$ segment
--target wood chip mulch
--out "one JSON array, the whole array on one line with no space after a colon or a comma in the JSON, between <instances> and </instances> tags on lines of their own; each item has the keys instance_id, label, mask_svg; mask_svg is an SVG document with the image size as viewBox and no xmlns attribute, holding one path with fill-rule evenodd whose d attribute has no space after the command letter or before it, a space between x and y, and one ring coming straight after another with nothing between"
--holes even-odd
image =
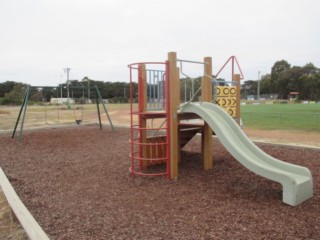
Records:
<instances>
[{"instance_id":1,"label":"wood chip mulch","mask_svg":"<svg viewBox=\"0 0 320 240\"><path fill-rule=\"evenodd\" d=\"M10 139L10 135L0 135L0 165L24 203L51 239L225 239L320 239L320 150L259 144L264 151L278 159L308 167L313 174L314 188L314 197L295 207L282 203L282 190L279 184L256 175L239 164L222 146L215 138L213 145L214 159L214 170L204 171L200 153L200 137L196 136L184 149L179 168L179 177L177 181L171 181L163 177L148 177L130 176L128 169L130 165L129 154L129 128L117 128L114 134L108 126L102 130L94 126L62 129L43 130L35 132L25 132L22 144L16 139Z\"/></svg>"}]
</instances>

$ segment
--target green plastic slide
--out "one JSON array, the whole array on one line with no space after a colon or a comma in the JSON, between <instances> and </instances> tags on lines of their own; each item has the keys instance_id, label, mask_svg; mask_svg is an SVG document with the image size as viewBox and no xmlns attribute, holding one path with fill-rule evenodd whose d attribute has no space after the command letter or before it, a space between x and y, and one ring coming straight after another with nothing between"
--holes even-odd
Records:
<instances>
[{"instance_id":1,"label":"green plastic slide","mask_svg":"<svg viewBox=\"0 0 320 240\"><path fill-rule=\"evenodd\" d=\"M290 205L295 206L308 199L313 196L313 182L311 173L308 168L281 161L265 153L252 142L245 134L235 121L221 108L217 105L203 102L205 103L188 103L181 108L181 112L188 112L197 114L210 126L226 149L230 152L233 157L249 170L261 176L277 182L281 184L283 188L283 202Z\"/></svg>"}]
</instances>

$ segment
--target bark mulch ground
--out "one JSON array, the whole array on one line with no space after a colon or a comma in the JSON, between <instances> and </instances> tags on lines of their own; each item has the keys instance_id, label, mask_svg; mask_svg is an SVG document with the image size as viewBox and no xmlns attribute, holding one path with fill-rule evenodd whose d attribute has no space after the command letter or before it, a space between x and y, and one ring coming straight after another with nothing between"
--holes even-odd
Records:
<instances>
[{"instance_id":1,"label":"bark mulch ground","mask_svg":"<svg viewBox=\"0 0 320 240\"><path fill-rule=\"evenodd\" d=\"M11 140L9 135L0 135L0 164L22 200L51 239L232 239L320 239L320 197L319 193L320 183L320 150L259 144L262 149L269 154L282 160L308 167L313 174L314 186L314 197L295 207L288 206L282 202L282 190L279 184L253 174L237 162L221 145L218 140L214 139L214 170L204 171L200 154L200 138L196 137L185 147L179 169L179 177L177 181L170 181L162 177L134 177L129 175L129 129L117 128L115 134L108 128L100 130L96 127L78 127L66 129L56 129L25 133L23 142L19 143L17 139Z\"/></svg>"}]
</instances>

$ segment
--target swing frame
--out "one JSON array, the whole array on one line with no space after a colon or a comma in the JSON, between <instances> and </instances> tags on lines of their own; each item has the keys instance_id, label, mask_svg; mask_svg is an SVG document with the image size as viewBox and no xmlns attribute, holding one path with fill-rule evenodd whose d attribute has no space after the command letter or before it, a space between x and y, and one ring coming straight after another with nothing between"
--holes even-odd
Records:
<instances>
[{"instance_id":1,"label":"swing frame","mask_svg":"<svg viewBox=\"0 0 320 240\"><path fill-rule=\"evenodd\" d=\"M31 91L37 89L39 92L39 89L45 90L52 89L61 89L65 87L62 85L57 86L59 87L47 86L35 86L27 85L26 89L24 93L23 101L21 105L20 109L15 125L11 138L13 139L15 136L19 124L20 122L19 140L21 142L23 137L23 133L25 118L27 110L28 103L31 95ZM102 124L101 120L99 104L101 103L105 112L113 132L115 131L114 127L113 125L109 114L107 108L104 103L99 90L97 86L89 87L79 86L75 86L69 85L67 90L79 89L91 91L95 92L98 119L99 121L99 126L101 130L102 128ZM82 119L79 121L76 121L80 119L75 119L76 124L80 124L82 121ZM68 101L68 109L70 109L70 104ZM74 117L76 118L75 111L74 113ZM22 117L21 122L20 120L21 116ZM45 115L46 113L46 108L45 110ZM83 116L83 111L82 113L82 118Z\"/></svg>"}]
</instances>

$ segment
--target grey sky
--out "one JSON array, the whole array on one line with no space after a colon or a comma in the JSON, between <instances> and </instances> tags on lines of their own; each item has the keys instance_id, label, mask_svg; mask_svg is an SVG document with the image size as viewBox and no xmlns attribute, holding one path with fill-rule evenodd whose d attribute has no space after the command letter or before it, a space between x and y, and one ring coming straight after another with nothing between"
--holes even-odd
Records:
<instances>
[{"instance_id":1,"label":"grey sky","mask_svg":"<svg viewBox=\"0 0 320 240\"><path fill-rule=\"evenodd\" d=\"M54 86L67 79L62 69L67 66L71 68L71 78L80 80L86 76L94 80L113 81L128 81L128 63L143 61L164 61L167 57L167 52L176 51L179 58L200 61L206 56L213 56L214 74L231 55L236 55L239 61L246 79L257 79L259 70L263 74L268 73L275 61L285 59L292 65L302 65L311 62L320 68L320 33L319 29L320 17L320 0L187 0L79 0L0 0L0 83L8 80L25 82L34 85L47 85ZM198 70L190 68L190 73L197 76L201 74Z\"/></svg>"}]
</instances>

